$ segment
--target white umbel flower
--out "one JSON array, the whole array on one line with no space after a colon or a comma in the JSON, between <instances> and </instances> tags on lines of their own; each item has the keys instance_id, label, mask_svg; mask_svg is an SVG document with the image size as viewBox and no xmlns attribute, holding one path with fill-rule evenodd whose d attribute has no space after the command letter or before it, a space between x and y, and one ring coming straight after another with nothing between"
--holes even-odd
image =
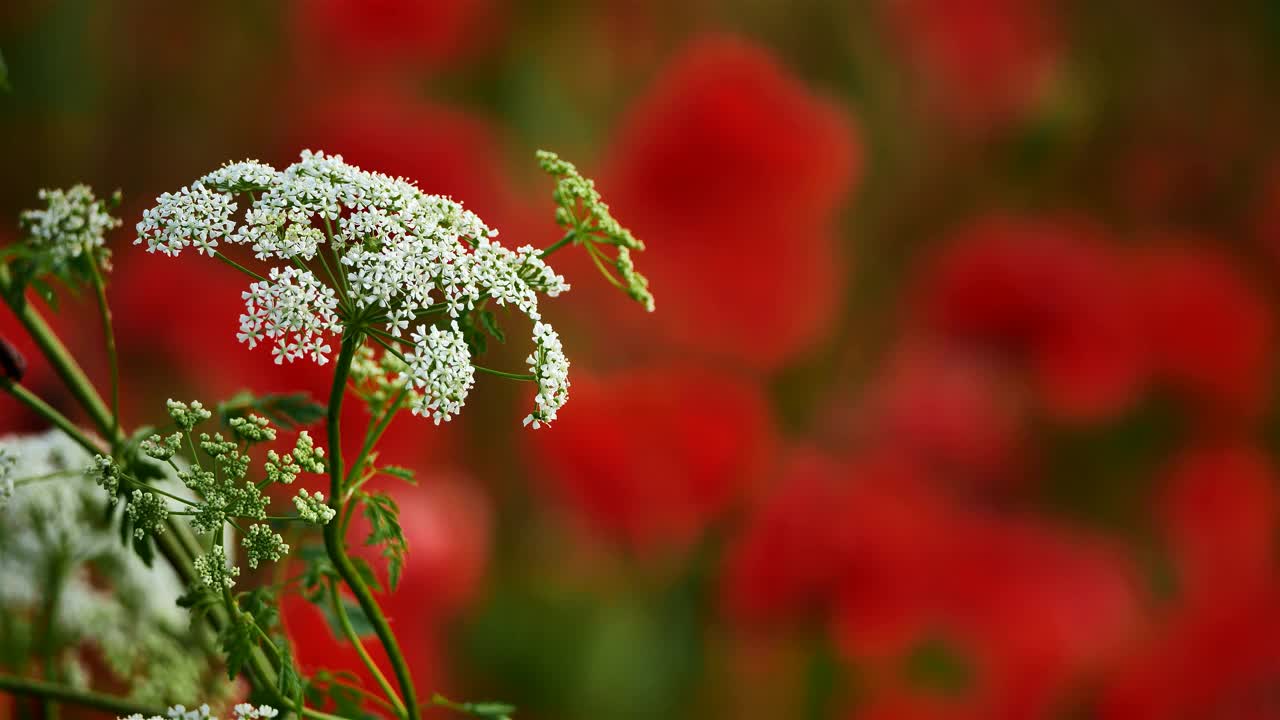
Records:
<instances>
[{"instance_id":1,"label":"white umbel flower","mask_svg":"<svg viewBox=\"0 0 1280 720\"><path fill-rule=\"evenodd\" d=\"M563 351L558 334L549 324L538 322L534 325L533 338L536 347L534 352L526 359L538 385L538 391L535 398L536 410L524 419L524 424L536 429L555 420L559 409L567 402L569 385L568 371L570 363Z\"/></svg>"},{"instance_id":2,"label":"white umbel flower","mask_svg":"<svg viewBox=\"0 0 1280 720\"><path fill-rule=\"evenodd\" d=\"M236 337L251 348L268 344L277 364L307 358L322 365L328 361L346 324L378 329L397 339L416 326L403 377L415 388L411 409L440 423L459 412L475 377L466 340L456 323L445 329L444 320L461 318L483 302L514 308L545 329L537 331L540 383L538 424L549 422L566 397L567 381L560 376L568 366L553 330L542 322L538 299L557 296L570 287L529 245L511 251L494 240L498 233L449 197L424 193L410 181L356 168L338 156L304 150L299 161L279 172L257 161L228 164L175 193L162 195L138 224L138 244L173 257L190 246L213 257L222 243L249 246L259 261L281 262L242 293L246 308ZM248 207L237 220L237 195Z\"/></svg>"},{"instance_id":3,"label":"white umbel flower","mask_svg":"<svg viewBox=\"0 0 1280 720\"><path fill-rule=\"evenodd\" d=\"M38 197L47 204L45 208L25 211L20 215L20 224L35 247L47 253L55 263L63 262L104 245L106 232L120 226L121 221L110 215L88 186L82 184L66 189L41 189Z\"/></svg>"},{"instance_id":4,"label":"white umbel flower","mask_svg":"<svg viewBox=\"0 0 1280 720\"><path fill-rule=\"evenodd\" d=\"M269 281L254 283L242 296L246 304L246 313L240 316L240 332L236 337L253 347L264 337L275 341L276 364L308 356L320 364L326 364L331 347L324 340L328 333L341 333L341 325L336 311L338 300L334 290L323 284L309 271L286 266L283 270L276 268L271 270Z\"/></svg>"},{"instance_id":5,"label":"white umbel flower","mask_svg":"<svg viewBox=\"0 0 1280 720\"><path fill-rule=\"evenodd\" d=\"M196 708L189 710L184 705L178 705L168 708L165 716L156 715L149 718L137 713L127 716L118 717L117 720L219 720L213 714L208 704L203 704ZM269 705L254 706L248 703L241 703L234 706L233 711L235 720L271 720L279 715L279 711Z\"/></svg>"},{"instance_id":6,"label":"white umbel flower","mask_svg":"<svg viewBox=\"0 0 1280 720\"><path fill-rule=\"evenodd\" d=\"M455 321L449 330L420 326L411 336L414 346L413 351L405 355L408 366L404 372L404 378L422 392L410 406L413 413L431 418L437 425L459 413L474 382L475 369L471 363L471 353Z\"/></svg>"}]
</instances>

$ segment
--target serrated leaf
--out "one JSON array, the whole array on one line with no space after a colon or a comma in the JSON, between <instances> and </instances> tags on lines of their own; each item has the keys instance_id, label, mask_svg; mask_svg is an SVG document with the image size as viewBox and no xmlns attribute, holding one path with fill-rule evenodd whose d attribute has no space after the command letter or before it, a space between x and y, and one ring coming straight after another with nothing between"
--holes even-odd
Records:
<instances>
[{"instance_id":1,"label":"serrated leaf","mask_svg":"<svg viewBox=\"0 0 1280 720\"><path fill-rule=\"evenodd\" d=\"M277 689L282 696L293 700L296 707L302 707L301 700L304 694L304 681L298 672L292 656L291 649L288 643L281 639L276 642L281 654L280 665L280 671L278 676Z\"/></svg>"},{"instance_id":2,"label":"serrated leaf","mask_svg":"<svg viewBox=\"0 0 1280 720\"><path fill-rule=\"evenodd\" d=\"M314 401L306 393L270 394L255 396L252 392L244 390L218 405L218 413L222 424L229 425L231 419L253 412L263 416L282 429L291 430L299 427L313 424L324 418L326 413L325 406Z\"/></svg>"},{"instance_id":3,"label":"serrated leaf","mask_svg":"<svg viewBox=\"0 0 1280 720\"><path fill-rule=\"evenodd\" d=\"M389 465L378 468L378 472L389 476L397 478L411 485L417 485L415 474L413 470L405 467Z\"/></svg>"},{"instance_id":4,"label":"serrated leaf","mask_svg":"<svg viewBox=\"0 0 1280 720\"><path fill-rule=\"evenodd\" d=\"M310 602L319 604L323 603L325 592L325 584L331 579L336 579L340 577L330 560L323 545L317 544L312 544L301 547L297 554L304 562L304 570L302 579L303 595Z\"/></svg>"},{"instance_id":5,"label":"serrated leaf","mask_svg":"<svg viewBox=\"0 0 1280 720\"><path fill-rule=\"evenodd\" d=\"M372 568L364 558L360 557L350 557L349 559L358 574L365 583L367 585L376 592L381 592L382 588Z\"/></svg>"},{"instance_id":6,"label":"serrated leaf","mask_svg":"<svg viewBox=\"0 0 1280 720\"><path fill-rule=\"evenodd\" d=\"M393 591L398 585L407 551L407 542L399 521L399 509L394 500L384 493L363 494L365 516L370 522L371 530L364 544L371 546L382 545L382 556L387 560L388 582Z\"/></svg>"},{"instance_id":7,"label":"serrated leaf","mask_svg":"<svg viewBox=\"0 0 1280 720\"><path fill-rule=\"evenodd\" d=\"M505 334L497 324L495 314L489 310L483 310L478 313L482 327L491 335L501 343L506 343Z\"/></svg>"},{"instance_id":8,"label":"serrated leaf","mask_svg":"<svg viewBox=\"0 0 1280 720\"><path fill-rule=\"evenodd\" d=\"M234 621L226 626L220 634L220 644L225 655L229 680L234 680L250 657L254 646L254 632L247 622Z\"/></svg>"}]
</instances>

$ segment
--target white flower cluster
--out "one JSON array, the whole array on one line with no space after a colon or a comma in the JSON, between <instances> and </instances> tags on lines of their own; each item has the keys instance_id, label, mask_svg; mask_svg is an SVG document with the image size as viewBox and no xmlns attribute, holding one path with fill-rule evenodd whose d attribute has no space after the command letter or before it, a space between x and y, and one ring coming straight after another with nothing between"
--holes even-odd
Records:
<instances>
[{"instance_id":1,"label":"white flower cluster","mask_svg":"<svg viewBox=\"0 0 1280 720\"><path fill-rule=\"evenodd\" d=\"M432 327L419 326L411 336L414 346L413 351L404 355L408 365L403 374L405 381L413 384L422 393L414 398L411 409L414 414L432 418L437 425L443 420L447 421L460 410L474 382L474 371L469 348L455 321L449 330Z\"/></svg>"},{"instance_id":2,"label":"white flower cluster","mask_svg":"<svg viewBox=\"0 0 1280 720\"><path fill-rule=\"evenodd\" d=\"M331 346L325 342L325 333L341 333L341 325L336 312L338 301L334 290L324 285L309 271L286 266L283 270L274 267L270 273L270 281L255 282L242 296L246 304L246 313L240 316L240 332L236 337L251 348L264 338L275 340L273 351L277 365L308 355L321 366L327 362Z\"/></svg>"},{"instance_id":3,"label":"white flower cluster","mask_svg":"<svg viewBox=\"0 0 1280 720\"><path fill-rule=\"evenodd\" d=\"M437 314L457 319L484 301L516 308L536 323L534 375L539 379L538 410L529 417L535 427L551 421L566 398L568 365L554 331L541 320L538 296L555 297L570 287L529 245L512 251L492 240L498 233L450 198L424 193L413 182L354 167L338 156L304 150L299 161L279 172L255 160L227 165L174 194L163 194L137 225L137 244L146 244L148 251L176 255L189 246L213 256L220 242L250 246L258 260L284 262L243 294L247 307L237 337L252 348L260 342L272 344L277 364L305 357L324 365L333 349L327 336L341 333L345 324L383 325L395 339L414 328L405 376L423 395L413 397L412 410L440 422L458 413L475 378L469 348L456 323L448 329L423 324L424 317ZM242 220L236 221L236 193L253 193ZM319 259L320 266L309 268L306 263Z\"/></svg>"},{"instance_id":4,"label":"white flower cluster","mask_svg":"<svg viewBox=\"0 0 1280 720\"><path fill-rule=\"evenodd\" d=\"M78 477L92 456L62 432L53 429L43 434L0 437L0 453L14 459L14 471L23 481L0 516L0 578L0 615L17 618L38 616L55 597L59 605L51 615L58 646L54 655L60 672L82 687L110 684L128 689L129 698L143 705L156 705L209 690L210 669L207 655L191 651L200 640L186 612L176 604L185 587L170 566L159 561L148 566L119 537L119 515L110 522L102 522L104 500L100 489ZM0 627L0 647L29 632L26 627ZM87 647L103 662L82 663ZM181 493L169 479L155 483ZM52 568L62 569L56 577L49 576ZM51 589L55 583L62 589L56 594Z\"/></svg>"},{"instance_id":5,"label":"white flower cluster","mask_svg":"<svg viewBox=\"0 0 1280 720\"><path fill-rule=\"evenodd\" d=\"M66 190L54 189L41 189L38 197L47 204L45 209L24 211L20 216L20 222L30 241L34 246L46 252L56 264L79 256L87 250L103 247L106 232L121 225L121 221L108 213L103 203L97 200L89 186L79 184Z\"/></svg>"},{"instance_id":6,"label":"white flower cluster","mask_svg":"<svg viewBox=\"0 0 1280 720\"><path fill-rule=\"evenodd\" d=\"M537 410L526 417L523 422L526 426L531 425L535 429L556 419L557 411L567 402L569 385L568 373L570 362L563 352L559 336L551 326L545 323L537 322L534 328L533 335L536 347L534 352L528 356L527 361L538 385L538 392L535 398Z\"/></svg>"},{"instance_id":7,"label":"white flower cluster","mask_svg":"<svg viewBox=\"0 0 1280 720\"><path fill-rule=\"evenodd\" d=\"M155 716L148 718L136 713L132 715L118 718L118 720L219 720L211 714L211 709L206 703L196 708L188 710L182 705L171 706L168 710L165 717ZM279 711L269 705L254 706L248 703L241 703L234 706L233 711L236 720L270 720L278 715Z\"/></svg>"}]
</instances>

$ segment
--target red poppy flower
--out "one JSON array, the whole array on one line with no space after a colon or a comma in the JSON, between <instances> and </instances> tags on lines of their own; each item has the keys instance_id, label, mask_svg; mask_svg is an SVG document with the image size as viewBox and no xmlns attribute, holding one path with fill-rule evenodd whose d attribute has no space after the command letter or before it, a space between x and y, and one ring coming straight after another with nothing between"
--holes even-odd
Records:
<instances>
[{"instance_id":1,"label":"red poppy flower","mask_svg":"<svg viewBox=\"0 0 1280 720\"><path fill-rule=\"evenodd\" d=\"M298 0L294 5L297 42L306 62L320 62L330 66L356 67L409 65L442 66L476 54L492 46L492 38L500 32L499 16L493 0Z\"/></svg>"},{"instance_id":2,"label":"red poppy flower","mask_svg":"<svg viewBox=\"0 0 1280 720\"><path fill-rule=\"evenodd\" d=\"M1275 611L1280 595L1273 586L1254 593L1218 592L1209 598L1213 602L1177 613L1167 626L1134 653L1123 667L1108 676L1099 698L1096 716L1105 720L1163 720L1170 718L1273 718L1280 713L1273 688L1280 682L1280 624Z\"/></svg>"},{"instance_id":3,"label":"red poppy flower","mask_svg":"<svg viewBox=\"0 0 1280 720\"><path fill-rule=\"evenodd\" d=\"M642 319L670 339L702 352L730 355L753 368L774 369L812 348L830 322L839 298L840 261L834 229L835 211L848 193L858 162L857 136L848 117L835 106L817 98L764 50L737 39L704 37L679 55L623 120L601 184L618 217L649 245L640 263L659 299L659 313ZM651 334L654 328L642 326L636 331Z\"/></svg>"},{"instance_id":4,"label":"red poppy flower","mask_svg":"<svg viewBox=\"0 0 1280 720\"><path fill-rule=\"evenodd\" d=\"M1191 400L1194 407L1215 419L1254 419L1265 405L1269 396L1274 333L1273 320L1267 300L1228 258L1211 250L1177 246L1171 241L1165 249L1149 251L1137 259L1138 304L1151 362L1160 379Z\"/></svg>"},{"instance_id":5,"label":"red poppy flower","mask_svg":"<svg viewBox=\"0 0 1280 720\"><path fill-rule=\"evenodd\" d=\"M1007 379L988 363L942 343L909 339L893 352L882 375L873 380L853 421L855 439L879 448L895 448L936 470L936 476L982 487L999 486L1017 477L1021 464L1022 404Z\"/></svg>"},{"instance_id":6,"label":"red poppy flower","mask_svg":"<svg viewBox=\"0 0 1280 720\"><path fill-rule=\"evenodd\" d=\"M1178 582L1184 602L1214 602L1214 595L1263 586L1271 582L1275 557L1275 535L1280 522L1280 500L1277 496L1275 472L1265 455L1256 449L1239 445L1225 445L1197 449L1178 459L1164 480L1159 509L1159 515L1178 575Z\"/></svg>"},{"instance_id":7,"label":"red poppy flower","mask_svg":"<svg viewBox=\"0 0 1280 720\"><path fill-rule=\"evenodd\" d=\"M920 75L928 102L958 125L979 130L1018 118L1043 96L1062 53L1053 20L1044 3L1030 0L889 0L887 15L911 67Z\"/></svg>"},{"instance_id":8,"label":"red poppy flower","mask_svg":"<svg viewBox=\"0 0 1280 720\"><path fill-rule=\"evenodd\" d=\"M1118 256L1108 250L1099 231L1079 221L992 216L971 223L953 233L944 249L929 264L919 290L919 312L926 327L968 350L1021 370L1047 410L1061 418L1090 420L1116 413L1133 400L1143 379L1142 348Z\"/></svg>"},{"instance_id":9,"label":"red poppy flower","mask_svg":"<svg viewBox=\"0 0 1280 720\"><path fill-rule=\"evenodd\" d=\"M632 371L596 378L580 373L574 376L570 403L549 431L537 431L528 438L553 493L587 529L625 546L642 551L683 548L732 505L769 462L773 431L761 388L726 374L702 368L671 366Z\"/></svg>"}]
</instances>

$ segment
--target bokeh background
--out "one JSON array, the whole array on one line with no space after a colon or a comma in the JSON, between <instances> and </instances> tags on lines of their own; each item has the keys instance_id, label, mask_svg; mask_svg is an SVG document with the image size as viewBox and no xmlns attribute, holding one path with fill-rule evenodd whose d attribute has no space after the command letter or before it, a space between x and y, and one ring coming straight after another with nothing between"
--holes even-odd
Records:
<instances>
[{"instance_id":1,"label":"bokeh background","mask_svg":"<svg viewBox=\"0 0 1280 720\"><path fill-rule=\"evenodd\" d=\"M323 370L280 366L234 342L242 280L218 263L157 259L130 245L130 227L155 196L236 158L288 164L302 148L323 149L460 199L514 244L554 242L550 186L532 162L535 148L554 149L596 178L618 217L649 245L637 263L651 278L659 309L649 316L604 285L581 256L554 259L576 288L551 309L573 363L571 401L551 430L521 430L529 395L511 384L481 381L461 419L441 429L408 417L393 426L382 458L418 469L422 486L398 488L411 548L403 589L385 600L423 690L513 701L524 719L1280 718L1280 619L1276 282L1280 274L1280 4L1267 0L1229 2L996 0L712 1L291 0L189 3L7 0L0 8L0 43L14 90L0 99L0 237L11 237L38 188L83 182L125 194L110 293L124 354L126 422L155 421L167 396L219 400L240 389L326 392ZM358 666L353 652L330 637L320 612L293 596L284 615L304 667ZM107 376L94 314L68 298L54 321L97 380ZM28 383L61 407L70 405L50 372L33 361ZM0 397L0 430L39 429L11 400ZM36 358L6 313L0 333ZM496 365L521 363L521 347L499 347Z\"/></svg>"}]
</instances>

